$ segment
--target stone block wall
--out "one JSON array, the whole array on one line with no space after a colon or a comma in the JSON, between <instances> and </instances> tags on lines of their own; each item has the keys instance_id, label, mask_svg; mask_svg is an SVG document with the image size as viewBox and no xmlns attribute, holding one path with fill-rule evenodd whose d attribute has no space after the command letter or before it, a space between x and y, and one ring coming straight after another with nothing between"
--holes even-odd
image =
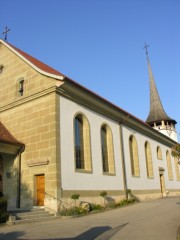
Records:
<instances>
[{"instance_id":1,"label":"stone block wall","mask_svg":"<svg viewBox=\"0 0 180 240\"><path fill-rule=\"evenodd\" d=\"M0 43L0 65L4 66L3 72L0 76L1 85L0 92L0 120L12 134L16 138L25 144L25 150L22 154L21 179L22 183L21 188L21 207L29 207L36 203L36 191L35 176L39 174L44 174L45 178L45 191L55 199L57 196L57 187L60 187L59 178L60 180L59 172L57 174L57 167L59 171L59 161L57 155L59 152L59 144L57 148L57 138L59 131L57 128L59 116L59 108L57 108L57 97L55 91L55 87L56 81L39 73L16 55ZM18 91L18 79L24 79L24 91L23 96L19 96ZM48 206L48 199L46 203Z\"/></svg>"},{"instance_id":2,"label":"stone block wall","mask_svg":"<svg viewBox=\"0 0 180 240\"><path fill-rule=\"evenodd\" d=\"M39 93L46 89L56 85L55 84L56 80L52 78L50 78L41 74L35 70L18 56L6 47L0 43L0 65L4 66L3 72L0 76L1 85L0 92L0 107L19 100L20 99L19 92L19 81L23 79L24 81L24 91L23 96L27 97L39 92Z\"/></svg>"},{"instance_id":3,"label":"stone block wall","mask_svg":"<svg viewBox=\"0 0 180 240\"><path fill-rule=\"evenodd\" d=\"M32 205L34 200L36 199L36 195L35 176L39 174L45 174L45 191L52 196L57 197L56 193L57 191L57 174L56 151L57 153L56 144L56 120L55 105L56 97L54 92L50 94L45 96L31 101L7 110L2 113L0 119L14 136L19 140L26 144L25 150L22 156L22 204L25 208L25 205Z\"/></svg>"}]
</instances>

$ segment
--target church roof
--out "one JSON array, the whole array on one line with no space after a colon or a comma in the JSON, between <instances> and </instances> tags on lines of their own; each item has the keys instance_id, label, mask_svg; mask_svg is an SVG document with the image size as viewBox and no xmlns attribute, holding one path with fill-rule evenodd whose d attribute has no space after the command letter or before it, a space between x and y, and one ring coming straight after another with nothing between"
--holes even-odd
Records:
<instances>
[{"instance_id":1,"label":"church roof","mask_svg":"<svg viewBox=\"0 0 180 240\"><path fill-rule=\"evenodd\" d=\"M83 97L88 95L93 97L95 101L91 102L91 108L93 103L95 103L95 110L97 109L97 105L102 107L101 103L104 104L105 108L103 108L104 113L105 112L111 112L110 109L117 111L119 113L117 118L116 119L117 115L113 115L116 120L117 120L123 124L134 124L135 128L136 127L138 126L135 124L141 125L143 132L144 126L146 129L148 133L149 130L153 131L156 135L159 133L155 130L154 130L149 126L149 122L146 122L142 120L131 114L123 109L100 96L91 90L88 89L77 82L64 75L58 71L52 68L40 61L19 49L8 43L0 39L0 43L2 43L17 55L23 60L26 62L39 72L47 76L60 80L61 80L66 84L62 84L60 88L65 89L73 94L77 94L77 97ZM17 143L18 142L15 138L15 142ZM81 91L77 90L78 89L82 90ZM77 93L76 90L79 92ZM13 137L12 134L11 137Z\"/></svg>"},{"instance_id":2,"label":"church roof","mask_svg":"<svg viewBox=\"0 0 180 240\"><path fill-rule=\"evenodd\" d=\"M23 147L24 145L24 144L16 139L9 131L2 123L0 120L0 143L4 143L18 146Z\"/></svg>"},{"instance_id":3,"label":"church roof","mask_svg":"<svg viewBox=\"0 0 180 240\"><path fill-rule=\"evenodd\" d=\"M149 79L150 87L150 111L146 121L149 124L156 122L162 121L162 120L166 121L170 121L174 123L176 123L176 121L169 117L166 113L164 109L159 95L158 92L155 82L151 67L149 59L147 52L145 53L147 54L148 68Z\"/></svg>"},{"instance_id":4,"label":"church roof","mask_svg":"<svg viewBox=\"0 0 180 240\"><path fill-rule=\"evenodd\" d=\"M9 43L5 42L4 41L0 39L0 43L1 42L5 45L21 58L28 63L37 70L43 74L47 75L51 77L56 77L54 78L61 79L61 81L64 77L64 75L58 71L54 69L46 64L33 57L21 50Z\"/></svg>"}]
</instances>

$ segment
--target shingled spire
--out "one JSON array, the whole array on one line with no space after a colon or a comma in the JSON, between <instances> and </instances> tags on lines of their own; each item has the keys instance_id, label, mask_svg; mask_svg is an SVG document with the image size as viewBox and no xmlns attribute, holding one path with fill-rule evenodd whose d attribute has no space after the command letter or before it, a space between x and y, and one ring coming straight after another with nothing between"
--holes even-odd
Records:
<instances>
[{"instance_id":1,"label":"shingled spire","mask_svg":"<svg viewBox=\"0 0 180 240\"><path fill-rule=\"evenodd\" d=\"M145 44L146 53L148 66L149 81L150 87L150 111L146 121L149 125L166 135L172 138L176 141L177 141L177 134L175 130L175 127L176 121L168 116L165 111L162 104L155 82L151 67L150 63L147 49L148 45ZM172 135L172 131L174 132Z\"/></svg>"}]
</instances>

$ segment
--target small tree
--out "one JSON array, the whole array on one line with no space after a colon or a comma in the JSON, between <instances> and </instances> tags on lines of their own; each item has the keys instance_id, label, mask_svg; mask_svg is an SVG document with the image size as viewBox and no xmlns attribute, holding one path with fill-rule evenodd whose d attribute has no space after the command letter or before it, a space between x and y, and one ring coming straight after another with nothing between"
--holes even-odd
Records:
<instances>
[{"instance_id":1,"label":"small tree","mask_svg":"<svg viewBox=\"0 0 180 240\"><path fill-rule=\"evenodd\" d=\"M180 163L180 144L176 144L172 147L171 151L171 155L176 158L177 158L178 162L179 165Z\"/></svg>"},{"instance_id":2,"label":"small tree","mask_svg":"<svg viewBox=\"0 0 180 240\"><path fill-rule=\"evenodd\" d=\"M71 199L75 200L75 207L76 205L76 200L79 199L80 195L78 194L73 194L71 197Z\"/></svg>"},{"instance_id":3,"label":"small tree","mask_svg":"<svg viewBox=\"0 0 180 240\"><path fill-rule=\"evenodd\" d=\"M106 191L102 191L100 194L100 196L104 198L104 207L105 205L105 197L107 196L107 192Z\"/></svg>"}]
</instances>

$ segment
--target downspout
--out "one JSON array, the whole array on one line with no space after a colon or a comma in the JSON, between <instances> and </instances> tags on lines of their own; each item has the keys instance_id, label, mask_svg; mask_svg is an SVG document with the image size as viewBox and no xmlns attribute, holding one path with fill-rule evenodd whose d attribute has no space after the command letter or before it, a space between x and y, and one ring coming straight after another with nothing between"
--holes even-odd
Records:
<instances>
[{"instance_id":1,"label":"downspout","mask_svg":"<svg viewBox=\"0 0 180 240\"><path fill-rule=\"evenodd\" d=\"M124 192L125 198L128 198L128 193L127 189L128 191L127 182L126 170L125 159L124 148L123 133L122 129L122 125L120 122L119 126L120 136L120 146L122 161L122 166L123 180Z\"/></svg>"},{"instance_id":2,"label":"downspout","mask_svg":"<svg viewBox=\"0 0 180 240\"><path fill-rule=\"evenodd\" d=\"M18 154L19 155L18 168L18 175L17 190L17 208L20 208L21 202L21 155L23 151L24 153L25 147L24 145L23 145Z\"/></svg>"}]
</instances>

